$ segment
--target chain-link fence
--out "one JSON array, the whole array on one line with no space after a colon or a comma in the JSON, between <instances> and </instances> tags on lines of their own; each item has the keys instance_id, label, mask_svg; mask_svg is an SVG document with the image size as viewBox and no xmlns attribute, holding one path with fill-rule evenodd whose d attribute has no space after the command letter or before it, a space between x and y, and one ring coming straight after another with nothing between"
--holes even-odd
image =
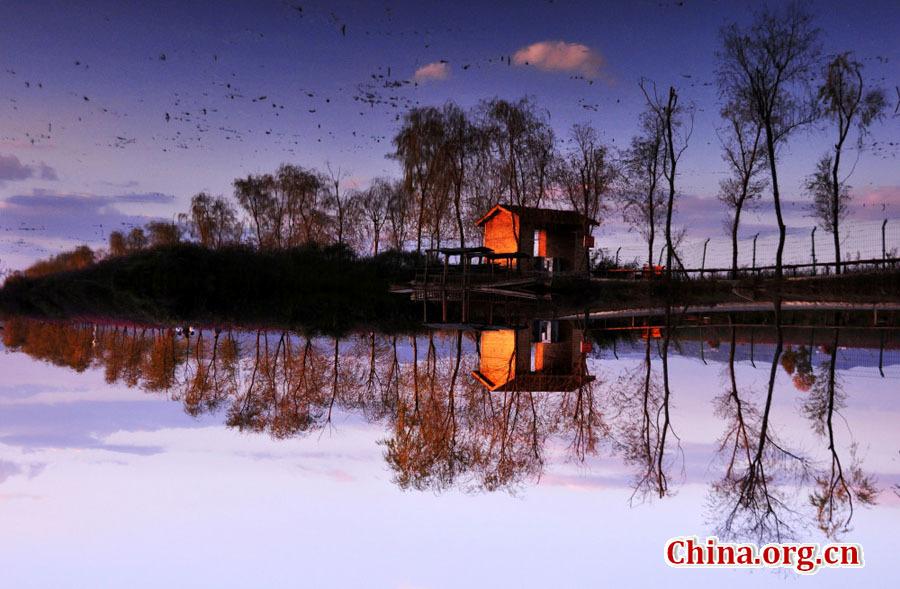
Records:
<instances>
[{"instance_id":1,"label":"chain-link fence","mask_svg":"<svg viewBox=\"0 0 900 589\"><path fill-rule=\"evenodd\" d=\"M865 267L871 269L900 267L900 219L845 222L840 231L841 260L843 268ZM834 272L835 256L833 236L819 228L787 228L783 257L783 264L787 270L818 274ZM685 270L690 273L718 274L730 272L732 264L732 243L729 237L718 235L708 237L686 236L677 247L677 253ZM777 230L765 233L742 235L738 243L738 267L745 272L773 270L779 240ZM601 247L603 256L619 267L629 266L644 267L648 262L648 253L646 245L635 244L618 247ZM656 241L653 264L665 265L665 238L659 237Z\"/></svg>"}]
</instances>

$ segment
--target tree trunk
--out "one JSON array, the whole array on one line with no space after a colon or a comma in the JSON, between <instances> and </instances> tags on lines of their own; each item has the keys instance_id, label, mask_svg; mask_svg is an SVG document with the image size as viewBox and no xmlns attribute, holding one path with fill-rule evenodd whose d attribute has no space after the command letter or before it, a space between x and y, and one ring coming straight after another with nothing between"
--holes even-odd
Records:
<instances>
[{"instance_id":1,"label":"tree trunk","mask_svg":"<svg viewBox=\"0 0 900 589\"><path fill-rule=\"evenodd\" d=\"M840 134L839 140L835 147L835 156L832 168L832 209L831 213L832 217L832 231L834 240L835 254L835 274L841 274L841 262L840 243L839 228L840 206L840 185L838 175L842 146L844 139L846 135L842 126L839 130Z\"/></svg>"},{"instance_id":2,"label":"tree trunk","mask_svg":"<svg viewBox=\"0 0 900 589\"><path fill-rule=\"evenodd\" d=\"M735 218L732 224L732 229L731 233L732 241L732 270L731 274L732 280L736 280L738 272L738 236L739 208L735 212Z\"/></svg>"},{"instance_id":3,"label":"tree trunk","mask_svg":"<svg viewBox=\"0 0 900 589\"><path fill-rule=\"evenodd\" d=\"M773 200L779 232L779 241L776 253L776 277L779 281L783 276L783 270L782 266L783 252L786 236L786 227L784 223L781 209L780 196L777 177L777 167L775 157L774 132L772 128L771 114L766 113L764 124L766 133L766 139L768 160L772 185Z\"/></svg>"}]
</instances>

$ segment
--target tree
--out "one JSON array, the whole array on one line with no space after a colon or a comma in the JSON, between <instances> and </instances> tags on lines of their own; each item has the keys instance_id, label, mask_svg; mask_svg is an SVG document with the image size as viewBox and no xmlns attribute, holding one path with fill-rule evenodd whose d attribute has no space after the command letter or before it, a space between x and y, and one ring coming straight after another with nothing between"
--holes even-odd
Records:
<instances>
[{"instance_id":1,"label":"tree","mask_svg":"<svg viewBox=\"0 0 900 589\"><path fill-rule=\"evenodd\" d=\"M147 237L143 229L139 227L133 227L125 239L127 251L132 252L139 251L146 248L149 242Z\"/></svg>"},{"instance_id":2,"label":"tree","mask_svg":"<svg viewBox=\"0 0 900 589\"><path fill-rule=\"evenodd\" d=\"M585 217L583 230L585 236L591 233L591 220L597 220L605 204L605 198L614 176L614 171L607 157L607 148L601 144L596 130L591 125L575 124L571 131L571 147L565 155L559 158L556 167L556 180L568 205ZM586 269L590 273L590 265L588 261L589 252L585 247Z\"/></svg>"},{"instance_id":3,"label":"tree","mask_svg":"<svg viewBox=\"0 0 900 589\"><path fill-rule=\"evenodd\" d=\"M546 112L540 111L530 99L524 98L514 102L496 98L482 103L480 108L481 116L480 126L486 138L484 145L493 160L493 171L497 176L497 187L499 191L495 197L514 205L539 207L547 194L552 164L555 156L555 136L550 126Z\"/></svg>"},{"instance_id":4,"label":"tree","mask_svg":"<svg viewBox=\"0 0 900 589\"><path fill-rule=\"evenodd\" d=\"M878 489L874 478L864 473L856 451L856 444L850 444L849 460L842 461L836 441L835 416L842 417L840 411L846 402L846 395L838 379L837 360L840 330L834 328L832 340L828 346L829 358L819 366L819 375L813 382L810 393L804 400L802 411L812 422L814 431L824 438L831 457L830 464L815 475L815 490L810 493L810 502L816 509L816 517L820 529L831 539L837 539L840 535L849 531L855 508L855 502L862 505L872 505L877 501ZM844 419L844 425L849 423Z\"/></svg>"},{"instance_id":5,"label":"tree","mask_svg":"<svg viewBox=\"0 0 900 589\"><path fill-rule=\"evenodd\" d=\"M323 180L321 175L314 170L309 170L290 164L281 164L275 175L276 197L282 201L281 208L284 212L282 217L283 225L280 229L284 246L290 247L308 243L322 243L325 238L325 223L320 200L323 190Z\"/></svg>"},{"instance_id":6,"label":"tree","mask_svg":"<svg viewBox=\"0 0 900 589\"><path fill-rule=\"evenodd\" d=\"M151 221L146 226L149 244L150 247L156 247L173 245L179 243L181 239L181 228L173 222L155 221Z\"/></svg>"},{"instance_id":7,"label":"tree","mask_svg":"<svg viewBox=\"0 0 900 589\"><path fill-rule=\"evenodd\" d=\"M192 197L188 214L181 214L179 218L181 222L187 225L190 235L202 245L206 247L215 249L240 242L242 231L241 225L237 218L237 213L231 203L220 196L215 198L204 192L200 192Z\"/></svg>"},{"instance_id":8,"label":"tree","mask_svg":"<svg viewBox=\"0 0 900 589\"><path fill-rule=\"evenodd\" d=\"M368 188L360 193L358 207L366 223L366 231L368 239L372 246L372 255L378 255L382 235L389 216L389 207L393 189L391 180L384 178L375 178Z\"/></svg>"},{"instance_id":9,"label":"tree","mask_svg":"<svg viewBox=\"0 0 900 589\"><path fill-rule=\"evenodd\" d=\"M24 272L26 276L33 277L43 276L59 272L83 269L93 264L96 260L96 256L95 252L85 245L81 245L72 250L60 253L46 260L39 261L27 268Z\"/></svg>"},{"instance_id":10,"label":"tree","mask_svg":"<svg viewBox=\"0 0 900 589\"><path fill-rule=\"evenodd\" d=\"M448 183L451 191L460 247L465 247L465 225L463 220L465 205L463 201L465 191L471 177L470 173L471 163L477 142L477 130L470 120L467 114L458 106L452 102L445 105L442 112L445 128L445 143L443 151Z\"/></svg>"},{"instance_id":11,"label":"tree","mask_svg":"<svg viewBox=\"0 0 900 589\"><path fill-rule=\"evenodd\" d=\"M249 175L245 178L235 179L233 184L235 197L239 204L249 216L252 234L259 249L271 249L278 245L280 226L280 218L272 191L274 180L271 175Z\"/></svg>"},{"instance_id":12,"label":"tree","mask_svg":"<svg viewBox=\"0 0 900 589\"><path fill-rule=\"evenodd\" d=\"M387 219L389 227L389 234L392 248L398 251L402 251L409 236L414 206L412 195L406 188L406 184L401 181L391 181L390 186L390 192L387 205Z\"/></svg>"},{"instance_id":13,"label":"tree","mask_svg":"<svg viewBox=\"0 0 900 589\"><path fill-rule=\"evenodd\" d=\"M644 112L640 118L640 134L632 138L630 146L622 155L621 171L617 193L623 212L623 220L644 236L648 249L647 265L652 268L654 257L654 246L658 223L664 206L663 197L658 187L662 174L664 152L663 145L663 129L657 116L650 112Z\"/></svg>"},{"instance_id":14,"label":"tree","mask_svg":"<svg viewBox=\"0 0 900 589\"><path fill-rule=\"evenodd\" d=\"M428 212L435 200L433 192L437 189L442 173L441 150L444 132L442 113L436 108L432 107L412 108L404 115L403 124L393 140L395 151L391 156L399 161L403 169L406 190L414 197L415 206L414 213L416 220L416 251L421 254L423 230L428 220Z\"/></svg>"},{"instance_id":15,"label":"tree","mask_svg":"<svg viewBox=\"0 0 900 589\"><path fill-rule=\"evenodd\" d=\"M675 184L678 162L687 147L693 126L692 113L690 120L691 124L685 129L684 122L685 110L678 105L678 94L674 87L670 86L665 102L657 92L654 84L651 91L643 80L640 85L645 98L649 111L655 115L662 130L663 159L662 174L668 185L665 228L666 248L666 277L671 279L673 262L677 260L681 264L676 252L676 243L681 238L673 237L672 224L676 193Z\"/></svg>"},{"instance_id":16,"label":"tree","mask_svg":"<svg viewBox=\"0 0 900 589\"><path fill-rule=\"evenodd\" d=\"M834 158L830 153L821 157L816 166L816 171L806 178L804 185L806 192L812 199L811 212L825 231L833 234L835 253L835 272L839 274L841 270L840 259L839 224L846 216L850 199L849 188L848 184L840 179L837 183L833 182L833 172L837 170L837 165Z\"/></svg>"},{"instance_id":17,"label":"tree","mask_svg":"<svg viewBox=\"0 0 900 589\"><path fill-rule=\"evenodd\" d=\"M347 242L349 231L357 229L356 224L359 199L353 191L342 190L341 183L349 175L339 167L335 170L330 164L326 164L327 174L323 180L325 187L325 194L324 203L331 218L333 241L342 246Z\"/></svg>"},{"instance_id":18,"label":"tree","mask_svg":"<svg viewBox=\"0 0 900 589\"><path fill-rule=\"evenodd\" d=\"M112 231L109 236L109 255L112 257L116 257L124 255L127 253L127 246L124 234L120 231Z\"/></svg>"},{"instance_id":19,"label":"tree","mask_svg":"<svg viewBox=\"0 0 900 589\"><path fill-rule=\"evenodd\" d=\"M760 176L764 171L765 163L764 149L761 143L762 127L752 115L738 105L730 104L722 109L721 114L727 123L726 135L722 141L723 157L731 175L720 182L718 198L729 210L727 223L732 242L732 279L736 279L738 270L738 232L742 213L745 207L752 204L760 198L766 183Z\"/></svg>"},{"instance_id":20,"label":"tree","mask_svg":"<svg viewBox=\"0 0 900 589\"><path fill-rule=\"evenodd\" d=\"M824 68L822 84L819 89L818 96L825 115L837 127L837 138L832 151L819 160L816 171L808 179L806 184L807 190L813 198L813 212L820 222L824 230L832 234L834 239L836 274L841 272L839 225L846 213L850 187L846 183L847 177L839 178L843 147L851 129L855 125L858 131L858 142L860 147L870 125L882 116L886 103L883 91L878 88L865 92L861 64L851 59L849 52L835 56Z\"/></svg>"},{"instance_id":21,"label":"tree","mask_svg":"<svg viewBox=\"0 0 900 589\"><path fill-rule=\"evenodd\" d=\"M730 103L748 105L755 121L764 129L766 157L768 163L774 208L779 230L779 242L776 253L776 277L781 278L786 229L783 219L777 170L777 151L794 130L815 120L815 110L805 83L818 58L818 29L813 27L811 15L794 2L778 12L766 9L759 13L751 27L746 31L733 23L722 29L722 47L718 54L719 62L717 74L720 94Z\"/></svg>"}]
</instances>

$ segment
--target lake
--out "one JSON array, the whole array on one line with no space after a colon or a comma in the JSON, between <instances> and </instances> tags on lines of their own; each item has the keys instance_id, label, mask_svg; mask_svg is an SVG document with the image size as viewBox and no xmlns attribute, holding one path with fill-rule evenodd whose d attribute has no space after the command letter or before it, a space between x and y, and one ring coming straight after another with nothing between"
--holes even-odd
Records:
<instances>
[{"instance_id":1,"label":"lake","mask_svg":"<svg viewBox=\"0 0 900 589\"><path fill-rule=\"evenodd\" d=\"M672 569L662 559L666 539L681 535L750 541L856 542L865 550L862 570L821 569L811 580L816 586L877 585L895 578L893 532L900 524L900 326L889 313L785 311L776 326L771 313L698 314L664 317L525 318L500 326L452 326L389 334L354 331L338 335L219 326L159 326L89 321L68 322L10 318L4 323L0 394L0 566L6 587L312 586L321 587L597 586L606 582L698 586L796 582L793 571Z\"/></svg>"}]
</instances>

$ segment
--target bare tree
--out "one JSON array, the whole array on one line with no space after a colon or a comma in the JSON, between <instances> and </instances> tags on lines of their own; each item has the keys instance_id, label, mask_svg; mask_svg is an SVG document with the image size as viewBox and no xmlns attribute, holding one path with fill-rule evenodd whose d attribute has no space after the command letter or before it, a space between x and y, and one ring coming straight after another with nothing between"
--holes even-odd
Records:
<instances>
[{"instance_id":1,"label":"bare tree","mask_svg":"<svg viewBox=\"0 0 900 589\"><path fill-rule=\"evenodd\" d=\"M655 237L658 231L658 226L664 205L663 197L658 187L662 174L664 152L663 145L663 131L658 119L653 113L645 112L640 117L640 134L632 138L630 146L622 155L617 194L623 213L624 220L634 229L641 233L647 243L648 251L647 263L649 268L653 266Z\"/></svg>"},{"instance_id":2,"label":"bare tree","mask_svg":"<svg viewBox=\"0 0 900 589\"><path fill-rule=\"evenodd\" d=\"M812 210L824 230L832 234L834 242L836 273L841 273L841 259L839 229L840 222L846 215L849 198L849 187L846 182L853 169L843 179L839 175L844 145L854 124L858 131L858 145L860 149L869 126L883 115L886 105L884 93L879 87L865 93L861 64L851 59L850 54L844 53L835 57L826 65L818 95L826 117L837 126L837 138L832 151L824 155L818 162L816 171L807 179L806 188L813 199Z\"/></svg>"},{"instance_id":3,"label":"bare tree","mask_svg":"<svg viewBox=\"0 0 900 589\"><path fill-rule=\"evenodd\" d=\"M551 168L555 155L555 137L545 112L539 110L528 97L512 102L497 98L484 102L480 107L480 127L487 140L483 145L489 151L492 162L491 171L498 176L497 186L499 191L495 197L516 205L539 207L546 196L550 181Z\"/></svg>"},{"instance_id":4,"label":"bare tree","mask_svg":"<svg viewBox=\"0 0 900 589\"><path fill-rule=\"evenodd\" d=\"M116 257L124 255L127 253L127 246L124 234L120 231L114 231L110 233L108 241L109 245L109 256Z\"/></svg>"},{"instance_id":5,"label":"bare tree","mask_svg":"<svg viewBox=\"0 0 900 589\"><path fill-rule=\"evenodd\" d=\"M182 233L182 229L174 222L157 221L152 221L146 224L146 230L148 235L149 247L156 247L172 245L180 242Z\"/></svg>"},{"instance_id":6,"label":"bare tree","mask_svg":"<svg viewBox=\"0 0 900 589\"><path fill-rule=\"evenodd\" d=\"M790 449L777 439L770 418L775 378L783 344L780 324L776 319L776 346L770 370L766 397L761 411L750 402L750 395L745 395L739 390L734 368L736 343L735 330L731 329L731 340L729 358L729 383L726 392L717 398L717 414L726 420L727 430L720 439L718 450L724 461L724 472L721 479L713 483L708 504L716 535L722 538L746 540L755 539L758 543L781 542L793 537L802 523L796 500L798 495L792 492L791 486L799 486L808 478L809 462L807 458Z\"/></svg>"},{"instance_id":7,"label":"bare tree","mask_svg":"<svg viewBox=\"0 0 900 589\"><path fill-rule=\"evenodd\" d=\"M359 194L359 209L366 222L366 230L368 239L372 246L372 254L377 256L385 224L388 222L390 201L393 189L391 180L384 178L375 178L369 187Z\"/></svg>"},{"instance_id":8,"label":"bare tree","mask_svg":"<svg viewBox=\"0 0 900 589\"><path fill-rule=\"evenodd\" d=\"M444 159L449 183L460 247L465 247L466 239L465 225L463 221L465 205L463 201L467 186L471 178L470 169L477 140L476 134L477 130L470 120L466 112L452 102L444 106L442 113L444 119L445 131Z\"/></svg>"},{"instance_id":9,"label":"bare tree","mask_svg":"<svg viewBox=\"0 0 900 589\"><path fill-rule=\"evenodd\" d=\"M676 192L675 183L678 163L688 144L693 127L693 117L691 109L686 110L678 105L678 95L676 89L670 85L666 100L657 92L655 84L650 84L642 80L640 87L644 95L649 110L657 117L662 131L663 143L663 160L662 173L668 184L665 230L666 246L666 277L671 278L673 261L677 260L681 266L676 250L676 241L672 232L672 218L674 213ZM689 126L685 126L685 114L689 115Z\"/></svg>"},{"instance_id":10,"label":"bare tree","mask_svg":"<svg viewBox=\"0 0 900 589\"><path fill-rule=\"evenodd\" d=\"M126 249L130 252L139 251L147 247L149 243L149 241L143 229L139 227L133 227L125 238Z\"/></svg>"},{"instance_id":11,"label":"bare tree","mask_svg":"<svg viewBox=\"0 0 900 589\"><path fill-rule=\"evenodd\" d=\"M722 141L724 159L731 175L720 182L718 198L728 209L727 227L732 241L732 278L736 280L738 269L738 231L743 210L760 198L766 182L758 177L764 172L765 160L764 150L761 143L762 127L754 117L739 105L730 104L722 109L722 116L726 121L728 126Z\"/></svg>"},{"instance_id":12,"label":"bare tree","mask_svg":"<svg viewBox=\"0 0 900 589\"><path fill-rule=\"evenodd\" d=\"M400 162L404 172L404 179L407 189L415 198L416 234L416 251L421 254L423 232L428 219L429 208L434 200L433 193L441 180L441 152L443 132L443 118L440 111L435 107L413 108L404 116L403 125L393 139L395 151L391 156Z\"/></svg>"},{"instance_id":13,"label":"bare tree","mask_svg":"<svg viewBox=\"0 0 900 589\"><path fill-rule=\"evenodd\" d=\"M856 453L856 444L850 446L849 460L842 461L836 442L834 419L844 404L846 398L837 376L837 356L840 330L836 328L829 346L829 357L821 366L818 374L802 407L804 413L812 422L814 431L825 438L830 455L829 466L815 475L816 486L810 495L810 501L816 510L816 519L821 530L830 538L836 538L850 529L856 503L869 506L876 502L878 491L874 478L865 474Z\"/></svg>"},{"instance_id":14,"label":"bare tree","mask_svg":"<svg viewBox=\"0 0 900 589\"><path fill-rule=\"evenodd\" d=\"M353 191L342 189L341 183L348 177L348 173L339 167L335 169L327 162L326 167L327 172L324 179L325 187L325 205L330 215L333 226L333 239L337 244L342 246L347 243L350 232L356 229L356 216L358 212L357 204L359 200Z\"/></svg>"},{"instance_id":15,"label":"bare tree","mask_svg":"<svg viewBox=\"0 0 900 589\"><path fill-rule=\"evenodd\" d=\"M187 225L189 234L203 246L211 248L218 248L240 242L242 229L234 208L230 202L220 196L215 198L204 192L200 192L192 197L189 214L179 214L179 220L182 224Z\"/></svg>"},{"instance_id":16,"label":"bare tree","mask_svg":"<svg viewBox=\"0 0 900 589\"><path fill-rule=\"evenodd\" d=\"M764 129L766 156L769 168L774 207L779 230L779 242L776 254L776 277L782 278L782 263L786 232L781 206L780 189L777 173L777 151L795 129L814 120L815 113L806 82L818 59L818 29L813 27L811 15L798 4L792 3L779 11L765 9L758 14L753 24L746 31L733 23L722 29L722 47L718 54L719 64L717 73L720 93L728 103L747 105L755 120Z\"/></svg>"},{"instance_id":17,"label":"bare tree","mask_svg":"<svg viewBox=\"0 0 900 589\"><path fill-rule=\"evenodd\" d=\"M249 175L245 178L234 179L235 198L248 215L255 244L259 249L270 249L278 246L280 227L280 221L275 198L272 192L273 179L271 175Z\"/></svg>"},{"instance_id":18,"label":"bare tree","mask_svg":"<svg viewBox=\"0 0 900 589\"><path fill-rule=\"evenodd\" d=\"M276 196L281 202L278 208L283 210L281 231L283 246L295 246L307 243L321 243L325 238L325 222L320 199L323 192L323 179L316 171L289 164L281 164L275 175Z\"/></svg>"},{"instance_id":19,"label":"bare tree","mask_svg":"<svg viewBox=\"0 0 900 589\"><path fill-rule=\"evenodd\" d=\"M411 193L406 188L406 184L401 181L391 181L390 186L390 192L387 207L387 217L389 228L389 234L391 247L399 252L404 249L407 240L410 236L410 226L414 212L414 205Z\"/></svg>"},{"instance_id":20,"label":"bare tree","mask_svg":"<svg viewBox=\"0 0 900 589\"><path fill-rule=\"evenodd\" d=\"M575 124L571 131L571 147L565 155L558 158L555 172L556 180L568 205L585 217L583 231L586 236L591 234L591 220L596 220L605 206L605 199L614 176L614 171L607 157L608 150L600 141L597 131L588 124ZM584 247L586 272L590 273L589 250Z\"/></svg>"}]
</instances>

